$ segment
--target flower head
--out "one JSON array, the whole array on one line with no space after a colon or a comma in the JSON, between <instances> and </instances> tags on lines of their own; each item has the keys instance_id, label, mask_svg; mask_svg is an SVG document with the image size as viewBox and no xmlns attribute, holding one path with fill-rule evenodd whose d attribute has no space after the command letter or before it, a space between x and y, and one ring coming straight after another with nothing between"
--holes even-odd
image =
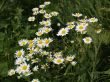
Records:
<instances>
[{"instance_id":1,"label":"flower head","mask_svg":"<svg viewBox=\"0 0 110 82\"><path fill-rule=\"evenodd\" d=\"M58 64L58 65L63 63L64 61L64 59L62 58L56 58L52 61L56 64Z\"/></svg>"},{"instance_id":2,"label":"flower head","mask_svg":"<svg viewBox=\"0 0 110 82\"><path fill-rule=\"evenodd\" d=\"M88 25L87 23L82 23L78 25L77 25L75 30L78 32L82 32L81 33L86 30L86 29Z\"/></svg>"},{"instance_id":3,"label":"flower head","mask_svg":"<svg viewBox=\"0 0 110 82\"><path fill-rule=\"evenodd\" d=\"M87 21L92 22L93 22L93 23L98 21L98 19L94 17L95 18L91 18Z\"/></svg>"},{"instance_id":4,"label":"flower head","mask_svg":"<svg viewBox=\"0 0 110 82\"><path fill-rule=\"evenodd\" d=\"M33 16L32 16L28 18L28 21L35 21L35 17Z\"/></svg>"},{"instance_id":5,"label":"flower head","mask_svg":"<svg viewBox=\"0 0 110 82\"><path fill-rule=\"evenodd\" d=\"M8 75L11 76L15 74L15 70L14 69L10 69L8 72Z\"/></svg>"},{"instance_id":6,"label":"flower head","mask_svg":"<svg viewBox=\"0 0 110 82\"><path fill-rule=\"evenodd\" d=\"M30 82L40 82L38 79L34 79Z\"/></svg>"},{"instance_id":7,"label":"flower head","mask_svg":"<svg viewBox=\"0 0 110 82\"><path fill-rule=\"evenodd\" d=\"M26 52L22 49L17 51L16 51L15 55L16 53L16 57L22 57L24 54Z\"/></svg>"},{"instance_id":8,"label":"flower head","mask_svg":"<svg viewBox=\"0 0 110 82\"><path fill-rule=\"evenodd\" d=\"M80 13L74 13L76 14L72 14L72 16L77 17L81 17L83 15Z\"/></svg>"},{"instance_id":9,"label":"flower head","mask_svg":"<svg viewBox=\"0 0 110 82\"><path fill-rule=\"evenodd\" d=\"M84 43L89 44L92 42L92 38L90 37L86 37L84 38L83 39Z\"/></svg>"},{"instance_id":10,"label":"flower head","mask_svg":"<svg viewBox=\"0 0 110 82\"><path fill-rule=\"evenodd\" d=\"M18 41L19 46L25 46L28 42L28 40L27 39L23 39Z\"/></svg>"},{"instance_id":11,"label":"flower head","mask_svg":"<svg viewBox=\"0 0 110 82\"><path fill-rule=\"evenodd\" d=\"M64 36L68 34L69 30L68 28L61 28L58 33L57 36Z\"/></svg>"}]
</instances>

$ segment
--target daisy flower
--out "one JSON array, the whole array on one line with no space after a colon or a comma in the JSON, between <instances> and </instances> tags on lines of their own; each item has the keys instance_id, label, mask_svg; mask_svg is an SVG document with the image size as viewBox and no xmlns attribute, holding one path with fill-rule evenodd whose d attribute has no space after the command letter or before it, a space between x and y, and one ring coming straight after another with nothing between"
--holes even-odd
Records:
<instances>
[{"instance_id":1,"label":"daisy flower","mask_svg":"<svg viewBox=\"0 0 110 82\"><path fill-rule=\"evenodd\" d=\"M57 58L62 58L62 52L57 52L53 55Z\"/></svg>"},{"instance_id":2,"label":"daisy flower","mask_svg":"<svg viewBox=\"0 0 110 82\"><path fill-rule=\"evenodd\" d=\"M38 12L33 12L33 15L38 15L39 12L37 11Z\"/></svg>"},{"instance_id":3,"label":"daisy flower","mask_svg":"<svg viewBox=\"0 0 110 82\"><path fill-rule=\"evenodd\" d=\"M34 79L30 82L40 82L38 79Z\"/></svg>"},{"instance_id":4,"label":"daisy flower","mask_svg":"<svg viewBox=\"0 0 110 82\"><path fill-rule=\"evenodd\" d=\"M25 63L21 64L20 67L21 73L23 73L23 74L30 71L30 65L29 65Z\"/></svg>"},{"instance_id":5,"label":"daisy flower","mask_svg":"<svg viewBox=\"0 0 110 82\"><path fill-rule=\"evenodd\" d=\"M51 21L49 20L45 21L44 22L44 26L51 26Z\"/></svg>"},{"instance_id":6,"label":"daisy flower","mask_svg":"<svg viewBox=\"0 0 110 82\"><path fill-rule=\"evenodd\" d=\"M11 76L15 74L15 70L14 69L10 69L8 72L8 75Z\"/></svg>"},{"instance_id":7,"label":"daisy flower","mask_svg":"<svg viewBox=\"0 0 110 82\"><path fill-rule=\"evenodd\" d=\"M28 42L28 40L27 39L23 39L18 41L19 46L25 46Z\"/></svg>"},{"instance_id":8,"label":"daisy flower","mask_svg":"<svg viewBox=\"0 0 110 82\"><path fill-rule=\"evenodd\" d=\"M102 30L101 29L96 29L95 31L98 35Z\"/></svg>"},{"instance_id":9,"label":"daisy flower","mask_svg":"<svg viewBox=\"0 0 110 82\"><path fill-rule=\"evenodd\" d=\"M39 8L44 8L46 6L44 5L39 5Z\"/></svg>"},{"instance_id":10,"label":"daisy flower","mask_svg":"<svg viewBox=\"0 0 110 82\"><path fill-rule=\"evenodd\" d=\"M77 62L76 61L72 61L71 63L74 67L75 66Z\"/></svg>"},{"instance_id":11,"label":"daisy flower","mask_svg":"<svg viewBox=\"0 0 110 82\"><path fill-rule=\"evenodd\" d=\"M76 14L72 14L72 16L77 17L81 17L83 15L80 13L74 13Z\"/></svg>"},{"instance_id":12,"label":"daisy flower","mask_svg":"<svg viewBox=\"0 0 110 82\"><path fill-rule=\"evenodd\" d=\"M34 47L34 41L33 40L29 40L28 43L28 48L30 49Z\"/></svg>"},{"instance_id":13,"label":"daisy flower","mask_svg":"<svg viewBox=\"0 0 110 82\"><path fill-rule=\"evenodd\" d=\"M67 61L71 61L76 57L74 55L72 56L67 56L66 59Z\"/></svg>"},{"instance_id":14,"label":"daisy flower","mask_svg":"<svg viewBox=\"0 0 110 82\"><path fill-rule=\"evenodd\" d=\"M49 45L53 40L54 39L48 38L49 39L45 38L44 40L44 44L47 48Z\"/></svg>"},{"instance_id":15,"label":"daisy flower","mask_svg":"<svg viewBox=\"0 0 110 82\"><path fill-rule=\"evenodd\" d=\"M51 14L46 14L48 13L44 14L44 17L48 19L52 17Z\"/></svg>"},{"instance_id":16,"label":"daisy flower","mask_svg":"<svg viewBox=\"0 0 110 82\"><path fill-rule=\"evenodd\" d=\"M51 13L52 16L56 16L60 13L54 11L52 12Z\"/></svg>"},{"instance_id":17,"label":"daisy flower","mask_svg":"<svg viewBox=\"0 0 110 82\"><path fill-rule=\"evenodd\" d=\"M41 30L35 33L37 36L41 36L43 33Z\"/></svg>"},{"instance_id":18,"label":"daisy flower","mask_svg":"<svg viewBox=\"0 0 110 82\"><path fill-rule=\"evenodd\" d=\"M74 25L74 21L72 22L67 22L67 25Z\"/></svg>"},{"instance_id":19,"label":"daisy flower","mask_svg":"<svg viewBox=\"0 0 110 82\"><path fill-rule=\"evenodd\" d=\"M38 12L39 9L37 8L33 8L32 11L34 12Z\"/></svg>"},{"instance_id":20,"label":"daisy flower","mask_svg":"<svg viewBox=\"0 0 110 82\"><path fill-rule=\"evenodd\" d=\"M33 16L32 16L28 18L28 21L35 21L35 17Z\"/></svg>"},{"instance_id":21,"label":"daisy flower","mask_svg":"<svg viewBox=\"0 0 110 82\"><path fill-rule=\"evenodd\" d=\"M75 30L78 32L82 32L81 33L86 30L86 29L88 25L87 23L82 23L78 25L77 25Z\"/></svg>"},{"instance_id":22,"label":"daisy flower","mask_svg":"<svg viewBox=\"0 0 110 82\"><path fill-rule=\"evenodd\" d=\"M48 5L52 3L50 1L46 1L45 3L44 1L44 5Z\"/></svg>"},{"instance_id":23,"label":"daisy flower","mask_svg":"<svg viewBox=\"0 0 110 82\"><path fill-rule=\"evenodd\" d=\"M41 48L45 46L44 44L44 40L40 39L38 39L37 42L37 46Z\"/></svg>"},{"instance_id":24,"label":"daisy flower","mask_svg":"<svg viewBox=\"0 0 110 82\"><path fill-rule=\"evenodd\" d=\"M92 42L92 38L90 37L86 37L84 38L83 39L84 43L89 44Z\"/></svg>"},{"instance_id":25,"label":"daisy flower","mask_svg":"<svg viewBox=\"0 0 110 82\"><path fill-rule=\"evenodd\" d=\"M33 71L38 71L39 67L38 69L38 66L35 66L33 69Z\"/></svg>"},{"instance_id":26,"label":"daisy flower","mask_svg":"<svg viewBox=\"0 0 110 82\"><path fill-rule=\"evenodd\" d=\"M56 64L58 64L58 65L63 63L64 61L64 59L62 58L56 58L52 61Z\"/></svg>"},{"instance_id":27,"label":"daisy flower","mask_svg":"<svg viewBox=\"0 0 110 82\"><path fill-rule=\"evenodd\" d=\"M15 55L16 53L16 57L22 57L24 54L26 52L22 49L17 51L16 51Z\"/></svg>"},{"instance_id":28,"label":"daisy flower","mask_svg":"<svg viewBox=\"0 0 110 82\"><path fill-rule=\"evenodd\" d=\"M58 33L57 36L64 36L68 34L69 30L68 28L61 28Z\"/></svg>"},{"instance_id":29,"label":"daisy flower","mask_svg":"<svg viewBox=\"0 0 110 82\"><path fill-rule=\"evenodd\" d=\"M25 62L26 58L25 60L25 57L19 57L21 58L17 58L15 62L16 65L19 65Z\"/></svg>"},{"instance_id":30,"label":"daisy flower","mask_svg":"<svg viewBox=\"0 0 110 82\"><path fill-rule=\"evenodd\" d=\"M46 13L46 11L42 9L38 11L40 12L38 13L42 14Z\"/></svg>"},{"instance_id":31,"label":"daisy flower","mask_svg":"<svg viewBox=\"0 0 110 82\"><path fill-rule=\"evenodd\" d=\"M74 25L68 25L67 27L68 29L72 29L76 26Z\"/></svg>"},{"instance_id":32,"label":"daisy flower","mask_svg":"<svg viewBox=\"0 0 110 82\"><path fill-rule=\"evenodd\" d=\"M42 31L47 34L48 33L53 30L51 29L53 28L46 27L44 27L43 26Z\"/></svg>"},{"instance_id":33,"label":"daisy flower","mask_svg":"<svg viewBox=\"0 0 110 82\"><path fill-rule=\"evenodd\" d=\"M98 19L94 17L95 18L91 18L87 21L92 22L93 22L93 23L98 21Z\"/></svg>"}]
</instances>

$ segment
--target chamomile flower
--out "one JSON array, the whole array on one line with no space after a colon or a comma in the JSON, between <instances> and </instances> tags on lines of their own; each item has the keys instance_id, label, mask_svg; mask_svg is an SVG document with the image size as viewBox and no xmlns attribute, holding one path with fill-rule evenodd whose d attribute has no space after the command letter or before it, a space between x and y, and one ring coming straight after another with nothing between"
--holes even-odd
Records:
<instances>
[{"instance_id":1,"label":"chamomile flower","mask_svg":"<svg viewBox=\"0 0 110 82\"><path fill-rule=\"evenodd\" d=\"M47 34L48 33L53 30L51 29L53 28L44 27L43 30L43 32Z\"/></svg>"},{"instance_id":2,"label":"chamomile flower","mask_svg":"<svg viewBox=\"0 0 110 82\"><path fill-rule=\"evenodd\" d=\"M32 11L33 11L33 15L37 15L39 13L38 9L39 10L38 8L33 8Z\"/></svg>"},{"instance_id":3,"label":"chamomile flower","mask_svg":"<svg viewBox=\"0 0 110 82\"><path fill-rule=\"evenodd\" d=\"M68 56L66 57L66 61L71 61L75 58L74 54L73 56Z\"/></svg>"},{"instance_id":4,"label":"chamomile flower","mask_svg":"<svg viewBox=\"0 0 110 82\"><path fill-rule=\"evenodd\" d=\"M39 12L33 12L33 15L38 15Z\"/></svg>"},{"instance_id":5,"label":"chamomile flower","mask_svg":"<svg viewBox=\"0 0 110 82\"><path fill-rule=\"evenodd\" d=\"M51 21L49 20L45 21L44 22L44 26L48 26L46 27L51 26Z\"/></svg>"},{"instance_id":6,"label":"chamomile flower","mask_svg":"<svg viewBox=\"0 0 110 82\"><path fill-rule=\"evenodd\" d=\"M35 35L39 36L43 35L43 33L41 30L35 33L37 34Z\"/></svg>"},{"instance_id":7,"label":"chamomile flower","mask_svg":"<svg viewBox=\"0 0 110 82\"><path fill-rule=\"evenodd\" d=\"M84 38L83 39L84 43L89 44L92 42L92 38L90 37L86 37Z\"/></svg>"},{"instance_id":8,"label":"chamomile flower","mask_svg":"<svg viewBox=\"0 0 110 82\"><path fill-rule=\"evenodd\" d=\"M88 22L87 19L83 19L79 20L80 22L84 23Z\"/></svg>"},{"instance_id":9,"label":"chamomile flower","mask_svg":"<svg viewBox=\"0 0 110 82\"><path fill-rule=\"evenodd\" d=\"M15 70L14 69L10 69L8 72L8 75L11 76L15 74Z\"/></svg>"},{"instance_id":10,"label":"chamomile flower","mask_svg":"<svg viewBox=\"0 0 110 82\"><path fill-rule=\"evenodd\" d=\"M78 63L76 61L72 61L71 64L72 65L74 66Z\"/></svg>"},{"instance_id":11,"label":"chamomile flower","mask_svg":"<svg viewBox=\"0 0 110 82\"><path fill-rule=\"evenodd\" d=\"M20 57L24 56L25 51L22 49L17 51L16 52L15 54L17 58Z\"/></svg>"},{"instance_id":12,"label":"chamomile flower","mask_svg":"<svg viewBox=\"0 0 110 82\"><path fill-rule=\"evenodd\" d=\"M42 51L43 50L38 47L35 47L34 50L35 53L38 53Z\"/></svg>"},{"instance_id":13,"label":"chamomile flower","mask_svg":"<svg viewBox=\"0 0 110 82\"><path fill-rule=\"evenodd\" d=\"M74 21L70 22L67 22L67 25L74 25Z\"/></svg>"},{"instance_id":14,"label":"chamomile flower","mask_svg":"<svg viewBox=\"0 0 110 82\"><path fill-rule=\"evenodd\" d=\"M46 12L46 11L42 9L40 10L39 11L40 14L45 14Z\"/></svg>"},{"instance_id":15,"label":"chamomile flower","mask_svg":"<svg viewBox=\"0 0 110 82\"><path fill-rule=\"evenodd\" d=\"M28 43L28 49L30 49L34 47L34 41L33 40L29 40Z\"/></svg>"},{"instance_id":16,"label":"chamomile flower","mask_svg":"<svg viewBox=\"0 0 110 82\"><path fill-rule=\"evenodd\" d=\"M52 16L56 16L60 13L54 11L52 12L51 13Z\"/></svg>"},{"instance_id":17,"label":"chamomile flower","mask_svg":"<svg viewBox=\"0 0 110 82\"><path fill-rule=\"evenodd\" d=\"M15 62L16 65L21 65L19 64L25 63L25 59L26 61L25 57L19 57L21 58L17 58Z\"/></svg>"},{"instance_id":18,"label":"chamomile flower","mask_svg":"<svg viewBox=\"0 0 110 82\"><path fill-rule=\"evenodd\" d=\"M44 41L45 40L39 39L37 41L37 45L38 47L43 48L45 46Z\"/></svg>"},{"instance_id":19,"label":"chamomile flower","mask_svg":"<svg viewBox=\"0 0 110 82\"><path fill-rule=\"evenodd\" d=\"M30 82L40 82L38 79L34 79Z\"/></svg>"},{"instance_id":20,"label":"chamomile flower","mask_svg":"<svg viewBox=\"0 0 110 82\"><path fill-rule=\"evenodd\" d=\"M80 13L74 13L76 14L72 14L72 16L77 17L81 17L83 15Z\"/></svg>"},{"instance_id":21,"label":"chamomile flower","mask_svg":"<svg viewBox=\"0 0 110 82\"><path fill-rule=\"evenodd\" d=\"M27 39L23 39L18 41L19 46L25 46L28 42L28 40Z\"/></svg>"},{"instance_id":22,"label":"chamomile flower","mask_svg":"<svg viewBox=\"0 0 110 82\"><path fill-rule=\"evenodd\" d=\"M86 30L86 29L88 25L89 24L84 23L80 23L82 24L77 25L75 30L78 32L82 32L81 33Z\"/></svg>"},{"instance_id":23,"label":"chamomile flower","mask_svg":"<svg viewBox=\"0 0 110 82\"><path fill-rule=\"evenodd\" d=\"M68 25L67 27L68 29L72 29L76 26L74 25Z\"/></svg>"},{"instance_id":24,"label":"chamomile flower","mask_svg":"<svg viewBox=\"0 0 110 82\"><path fill-rule=\"evenodd\" d=\"M22 73L24 74L30 71L30 65L29 65L25 63L21 64L20 65L21 74Z\"/></svg>"},{"instance_id":25,"label":"chamomile flower","mask_svg":"<svg viewBox=\"0 0 110 82\"><path fill-rule=\"evenodd\" d=\"M58 33L57 36L64 36L68 34L69 30L68 28L61 28Z\"/></svg>"},{"instance_id":26,"label":"chamomile flower","mask_svg":"<svg viewBox=\"0 0 110 82\"><path fill-rule=\"evenodd\" d=\"M32 11L34 12L38 12L39 9L36 7L37 8L33 8Z\"/></svg>"},{"instance_id":27,"label":"chamomile flower","mask_svg":"<svg viewBox=\"0 0 110 82\"><path fill-rule=\"evenodd\" d=\"M44 44L47 48L49 45L53 40L54 39L48 38L49 39L45 38L44 40Z\"/></svg>"},{"instance_id":28,"label":"chamomile flower","mask_svg":"<svg viewBox=\"0 0 110 82\"><path fill-rule=\"evenodd\" d=\"M91 18L87 21L92 22L93 22L93 23L98 21L98 19L94 17L95 18Z\"/></svg>"},{"instance_id":29,"label":"chamomile flower","mask_svg":"<svg viewBox=\"0 0 110 82\"><path fill-rule=\"evenodd\" d=\"M28 21L35 21L35 17L33 16L32 16L28 18Z\"/></svg>"},{"instance_id":30,"label":"chamomile flower","mask_svg":"<svg viewBox=\"0 0 110 82\"><path fill-rule=\"evenodd\" d=\"M44 5L48 5L52 3L50 1L46 1L45 3L44 1Z\"/></svg>"},{"instance_id":31,"label":"chamomile flower","mask_svg":"<svg viewBox=\"0 0 110 82\"><path fill-rule=\"evenodd\" d=\"M45 15L44 13L44 17L48 19L52 17L51 14L46 13Z\"/></svg>"},{"instance_id":32,"label":"chamomile flower","mask_svg":"<svg viewBox=\"0 0 110 82\"><path fill-rule=\"evenodd\" d=\"M57 52L53 55L57 58L62 58L62 52Z\"/></svg>"},{"instance_id":33,"label":"chamomile flower","mask_svg":"<svg viewBox=\"0 0 110 82\"><path fill-rule=\"evenodd\" d=\"M39 67L38 69L38 66L35 66L33 69L33 71L38 71Z\"/></svg>"},{"instance_id":34,"label":"chamomile flower","mask_svg":"<svg viewBox=\"0 0 110 82\"><path fill-rule=\"evenodd\" d=\"M97 29L94 31L98 34L103 30L101 29Z\"/></svg>"},{"instance_id":35,"label":"chamomile flower","mask_svg":"<svg viewBox=\"0 0 110 82\"><path fill-rule=\"evenodd\" d=\"M49 55L49 52L45 51L43 51L41 52L42 56L47 55Z\"/></svg>"},{"instance_id":36,"label":"chamomile flower","mask_svg":"<svg viewBox=\"0 0 110 82\"><path fill-rule=\"evenodd\" d=\"M58 65L63 63L64 61L64 59L62 58L55 58L53 61L53 63L58 64Z\"/></svg>"},{"instance_id":37,"label":"chamomile flower","mask_svg":"<svg viewBox=\"0 0 110 82\"><path fill-rule=\"evenodd\" d=\"M44 8L46 6L44 5L39 5L39 8Z\"/></svg>"}]
</instances>

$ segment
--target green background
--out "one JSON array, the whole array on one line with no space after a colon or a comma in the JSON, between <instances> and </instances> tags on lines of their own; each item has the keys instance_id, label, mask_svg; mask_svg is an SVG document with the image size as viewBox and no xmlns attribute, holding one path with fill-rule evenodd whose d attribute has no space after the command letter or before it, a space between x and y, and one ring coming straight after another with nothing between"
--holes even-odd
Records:
<instances>
[{"instance_id":1,"label":"green background","mask_svg":"<svg viewBox=\"0 0 110 82\"><path fill-rule=\"evenodd\" d=\"M33 26L36 24L30 23L27 20L27 18L32 15L30 14L32 13L31 9L43 3L46 0L0 0L0 82L27 82L23 79L19 80L14 76L15 77L8 77L7 74L8 69L12 69L10 68L14 67L14 54L17 49L19 49L17 41L24 38L32 39L31 38L35 37L35 34L37 27ZM110 33L109 35L110 29L110 0L50 0L52 4L48 8L48 10L54 10L59 12L60 13L60 17L59 19L60 21L66 23L64 22L70 21L72 20L71 15L71 13L79 12L90 17L94 17L94 16L99 19L99 23L103 25L101 26L108 32L107 36L110 37ZM103 44L100 49L101 53L99 58L100 60L97 66L96 65L96 70L97 70L99 74L98 77L92 82L110 82L110 44L106 37L104 37L105 41L106 44ZM65 77L62 81L66 82L91 82L87 79L89 79L88 75L84 75L84 74L80 77L83 78L79 81L78 80L76 81L74 79L70 80L65 80L66 79ZM83 70L84 73L87 70ZM72 78L73 77L68 77L68 78ZM54 82L58 82L56 81L51 81Z\"/></svg>"}]
</instances>

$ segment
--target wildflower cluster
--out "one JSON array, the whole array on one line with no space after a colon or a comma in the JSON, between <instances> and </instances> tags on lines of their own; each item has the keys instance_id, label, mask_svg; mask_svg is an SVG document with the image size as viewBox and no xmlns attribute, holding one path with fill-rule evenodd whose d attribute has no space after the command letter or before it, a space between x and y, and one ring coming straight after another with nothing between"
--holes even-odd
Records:
<instances>
[{"instance_id":1,"label":"wildflower cluster","mask_svg":"<svg viewBox=\"0 0 110 82\"><path fill-rule=\"evenodd\" d=\"M64 67L68 64L70 64L74 66L77 63L75 59L76 59L76 55L72 54L67 55L62 51L57 52L49 51L48 48L51 48L50 44L54 44L54 38L48 37L42 37L43 35L47 35L49 33L53 31L52 24L52 18L57 17L59 13L55 11L51 12L47 12L44 8L50 4L50 2L44 2L44 4L43 4L38 7L32 9L33 15L34 16L30 16L28 19L29 22L32 22L36 20L36 16L39 14L41 14L43 17L42 21L39 22L40 26L40 27L36 33L35 32L36 36L33 40L23 39L18 41L19 46L23 47L22 48L22 49L16 51L15 56L15 62L16 68L14 69L9 70L9 71L8 75L11 76L17 73L19 78L26 76L29 76L41 70L47 71L46 70L52 67L53 68L58 65L60 68ZM83 35L86 35L88 27L89 28L90 28L89 25L98 21L98 19L94 17L89 19L86 17L83 19L79 19L81 16L82 18L82 14L78 13L73 14L71 15L78 18L78 19L78 21L67 22L66 27L62 27L57 33L56 35L59 37L63 37L69 34L70 31L73 30L77 33L79 33ZM92 39L90 36L85 36L84 38L83 36L82 42L83 40L85 44L89 44L94 41ZM32 82L41 82L37 79L33 79ZM74 40L70 42L73 43L74 43ZM60 23L57 25L60 26ZM100 33L101 31L100 32L98 31L97 33Z\"/></svg>"}]
</instances>

